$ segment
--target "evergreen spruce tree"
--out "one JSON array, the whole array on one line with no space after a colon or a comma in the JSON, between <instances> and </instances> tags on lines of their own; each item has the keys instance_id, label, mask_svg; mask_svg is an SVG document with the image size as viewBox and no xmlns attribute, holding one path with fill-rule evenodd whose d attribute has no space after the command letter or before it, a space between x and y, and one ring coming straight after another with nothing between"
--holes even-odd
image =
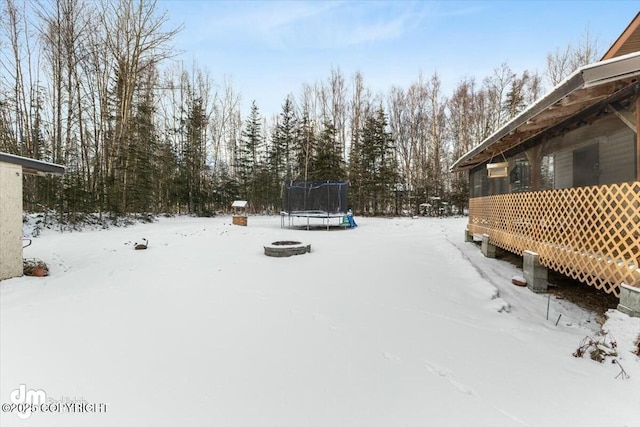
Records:
<instances>
[{"instance_id":1,"label":"evergreen spruce tree","mask_svg":"<svg viewBox=\"0 0 640 427\"><path fill-rule=\"evenodd\" d=\"M330 123L325 123L324 129L318 140L311 167L311 177L316 180L330 180L335 181L344 180L346 175L345 168L340 145L337 140L337 132L335 126Z\"/></svg>"},{"instance_id":2,"label":"evergreen spruce tree","mask_svg":"<svg viewBox=\"0 0 640 427\"><path fill-rule=\"evenodd\" d=\"M525 87L529 80L529 75L527 71L524 71L521 77L514 76L510 84L510 88L506 94L503 104L503 109L507 115L507 119L511 119L524 110L526 106L525 99Z\"/></svg>"},{"instance_id":3,"label":"evergreen spruce tree","mask_svg":"<svg viewBox=\"0 0 640 427\"><path fill-rule=\"evenodd\" d=\"M159 213L163 212L167 213L171 212L175 212L175 207L179 203L178 184L179 180L178 169L179 164L177 155L170 141L167 140L158 142L157 148L153 160L152 174L155 178L152 180L154 196L153 212Z\"/></svg>"},{"instance_id":4,"label":"evergreen spruce tree","mask_svg":"<svg viewBox=\"0 0 640 427\"><path fill-rule=\"evenodd\" d=\"M272 142L268 156L268 160L270 172L271 180L269 191L270 197L270 205L280 207L282 206L282 198L281 193L283 184L285 180L292 179L293 169L293 149L296 143L297 122L293 108L293 104L290 96L288 96L283 105L279 118L272 135Z\"/></svg>"},{"instance_id":5,"label":"evergreen spruce tree","mask_svg":"<svg viewBox=\"0 0 640 427\"><path fill-rule=\"evenodd\" d=\"M229 165L224 162L219 162L215 171L214 172L212 194L214 207L218 210L224 210L229 208L234 200L238 200L240 198L240 194L237 180L231 176Z\"/></svg>"},{"instance_id":6,"label":"evergreen spruce tree","mask_svg":"<svg viewBox=\"0 0 640 427\"><path fill-rule=\"evenodd\" d=\"M192 98L188 103L186 116L182 121L183 145L180 155L178 185L180 186L179 199L181 205L186 205L189 213L203 214L205 206L206 191L203 184L206 162L206 129L208 122L204 107L202 98Z\"/></svg>"},{"instance_id":7,"label":"evergreen spruce tree","mask_svg":"<svg viewBox=\"0 0 640 427\"><path fill-rule=\"evenodd\" d=\"M378 146L377 155L377 189L379 205L375 208L378 213L388 214L394 203L396 186L398 179L398 166L395 142L391 133L387 131L388 127L388 123L386 115L383 109L379 108L376 114L375 124L377 128L376 136L378 137L377 146Z\"/></svg>"},{"instance_id":8,"label":"evergreen spruce tree","mask_svg":"<svg viewBox=\"0 0 640 427\"><path fill-rule=\"evenodd\" d=\"M272 140L272 144L269 159L270 166L278 178L282 180L291 177L293 168L292 155L292 150L295 143L297 122L294 112L291 97L287 97L282 107L278 122L273 133Z\"/></svg>"},{"instance_id":9,"label":"evergreen spruce tree","mask_svg":"<svg viewBox=\"0 0 640 427\"><path fill-rule=\"evenodd\" d=\"M355 213L364 214L365 210L365 190L364 181L366 177L367 169L365 163L365 158L363 137L364 132L364 128L359 128L352 133L351 140L349 160L348 171L348 175L350 183L349 196L351 207Z\"/></svg>"},{"instance_id":10,"label":"evergreen spruce tree","mask_svg":"<svg viewBox=\"0 0 640 427\"><path fill-rule=\"evenodd\" d=\"M154 166L154 159L157 154L157 136L153 120L154 110L151 99L144 99L137 107L131 130L131 142L128 149L131 167L130 178L127 183L128 205L125 209L129 212L146 212L153 211L154 197L154 179L158 179Z\"/></svg>"},{"instance_id":11,"label":"evergreen spruce tree","mask_svg":"<svg viewBox=\"0 0 640 427\"><path fill-rule=\"evenodd\" d=\"M297 136L295 140L295 145L293 150L294 154L294 167L293 176L299 180L307 180L311 179L313 166L313 160L315 152L316 140L315 130L307 112L305 111L296 132Z\"/></svg>"},{"instance_id":12,"label":"evergreen spruce tree","mask_svg":"<svg viewBox=\"0 0 640 427\"><path fill-rule=\"evenodd\" d=\"M381 106L378 110L366 117L363 126L359 131L359 138L355 138L351 150L349 173L354 204L354 208L358 211L365 214L387 214L393 204L395 187L397 180L397 161L394 143L391 133L387 131L387 118Z\"/></svg>"},{"instance_id":13,"label":"evergreen spruce tree","mask_svg":"<svg viewBox=\"0 0 640 427\"><path fill-rule=\"evenodd\" d=\"M250 205L256 208L254 204L256 198L258 171L261 150L263 145L263 141L261 129L261 119L259 111L254 99L252 104L250 113L243 131L238 152L236 169L238 173L240 188L240 196L249 201Z\"/></svg>"}]
</instances>

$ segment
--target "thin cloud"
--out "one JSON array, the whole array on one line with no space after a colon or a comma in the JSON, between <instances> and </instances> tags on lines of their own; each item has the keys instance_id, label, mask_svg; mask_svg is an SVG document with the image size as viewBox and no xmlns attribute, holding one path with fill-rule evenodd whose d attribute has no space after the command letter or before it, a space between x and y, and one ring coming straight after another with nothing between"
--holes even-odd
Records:
<instances>
[{"instance_id":1,"label":"thin cloud","mask_svg":"<svg viewBox=\"0 0 640 427\"><path fill-rule=\"evenodd\" d=\"M280 2L276 3L267 3L268 9L260 11L252 15L249 15L249 23L260 32L265 33L284 30L305 25L307 23L340 7L344 2Z\"/></svg>"},{"instance_id":2,"label":"thin cloud","mask_svg":"<svg viewBox=\"0 0 640 427\"><path fill-rule=\"evenodd\" d=\"M316 9L311 13L304 15L298 14L299 19L290 19L283 25L272 25L269 29L274 31L264 33L263 37L268 40L278 39L282 48L297 48L301 47L325 49L342 49L368 43L399 39L416 30L429 17L430 3L421 2L329 2L329 7L322 9ZM282 23L282 19L277 22Z\"/></svg>"},{"instance_id":3,"label":"thin cloud","mask_svg":"<svg viewBox=\"0 0 640 427\"><path fill-rule=\"evenodd\" d=\"M215 9L216 15L205 20L203 29L209 36L238 37L250 38L265 41L284 36L296 29L305 27L311 22L317 21L319 17L341 6L342 2L291 2L236 2L231 8L228 3L219 4Z\"/></svg>"},{"instance_id":4,"label":"thin cloud","mask_svg":"<svg viewBox=\"0 0 640 427\"><path fill-rule=\"evenodd\" d=\"M213 16L199 18L199 41L212 40L234 40L238 42L256 43L275 50L290 50L304 47L308 49L341 49L367 43L398 39L415 30L418 26L423 24L434 4L429 2L358 2L346 1L312 2L287 1L285 2L259 2L213 3L216 7L210 10Z\"/></svg>"},{"instance_id":5,"label":"thin cloud","mask_svg":"<svg viewBox=\"0 0 640 427\"><path fill-rule=\"evenodd\" d=\"M383 18L374 22L366 21L357 25L348 25L344 23L342 30L334 40L335 45L346 47L367 43L399 39L415 30L419 25L423 24L429 14L427 10L416 10L412 8L408 10L399 10L395 9Z\"/></svg>"}]
</instances>

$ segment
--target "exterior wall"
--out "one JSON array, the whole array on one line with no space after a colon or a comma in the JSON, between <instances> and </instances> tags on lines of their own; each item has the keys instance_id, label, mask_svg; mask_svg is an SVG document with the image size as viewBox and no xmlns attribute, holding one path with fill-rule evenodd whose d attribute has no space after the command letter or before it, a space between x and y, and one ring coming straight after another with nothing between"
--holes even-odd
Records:
<instances>
[{"instance_id":1,"label":"exterior wall","mask_svg":"<svg viewBox=\"0 0 640 427\"><path fill-rule=\"evenodd\" d=\"M631 130L627 128L601 139L599 146L600 172L599 183L602 185L625 182L630 182L636 180L635 167L635 135Z\"/></svg>"},{"instance_id":2,"label":"exterior wall","mask_svg":"<svg viewBox=\"0 0 640 427\"><path fill-rule=\"evenodd\" d=\"M596 147L598 155L598 162L595 168L594 175L595 185L603 185L635 181L636 177L635 166L635 133L615 116L609 116L590 125L584 126L561 137L552 138L547 144L546 152L554 156L554 188L557 189L577 187L574 170L582 165L576 165L574 161L574 152L592 146Z\"/></svg>"},{"instance_id":3,"label":"exterior wall","mask_svg":"<svg viewBox=\"0 0 640 427\"><path fill-rule=\"evenodd\" d=\"M639 146L635 132L617 116L610 114L592 123L542 142L524 153L531 164L536 159L552 159L551 185L541 185L540 191L529 191L515 188L513 183L524 176L520 171L513 173L518 155L508 157L511 186L509 194L494 193L495 185L471 188L468 233L488 235L490 244L520 255L527 251L539 253L541 265L601 290L619 296L621 283L640 289L640 182L637 175L640 159ZM481 166L470 172L471 182L486 180L486 168ZM519 165L527 167L527 163L521 161Z\"/></svg>"},{"instance_id":4,"label":"exterior wall","mask_svg":"<svg viewBox=\"0 0 640 427\"><path fill-rule=\"evenodd\" d=\"M0 276L0 280L23 275L22 245L22 166L0 162Z\"/></svg>"},{"instance_id":5,"label":"exterior wall","mask_svg":"<svg viewBox=\"0 0 640 427\"><path fill-rule=\"evenodd\" d=\"M591 124L583 126L564 135L552 138L542 144L541 156L552 158L553 170L540 173L541 175L550 174L550 180L540 183L539 189L561 189L592 185L605 185L636 181L636 134L617 117L610 115ZM533 175L530 166L527 172L523 167L530 164L526 159L525 152L508 157L509 167L509 176L504 178L488 178L485 164L470 172L470 198L493 195L532 191L532 187L523 182L517 185L517 179ZM577 153L591 150L593 157L592 164L584 164L584 158ZM589 179L587 184L581 182L585 176ZM517 166L520 170L516 171Z\"/></svg>"}]
</instances>

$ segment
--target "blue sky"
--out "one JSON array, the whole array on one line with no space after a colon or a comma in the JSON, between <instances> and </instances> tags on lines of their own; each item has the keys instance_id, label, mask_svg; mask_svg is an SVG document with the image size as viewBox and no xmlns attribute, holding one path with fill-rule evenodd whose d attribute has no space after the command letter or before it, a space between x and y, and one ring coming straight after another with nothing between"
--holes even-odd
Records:
<instances>
[{"instance_id":1,"label":"blue sky","mask_svg":"<svg viewBox=\"0 0 640 427\"><path fill-rule=\"evenodd\" d=\"M231 77L234 89L241 93L244 112L254 98L263 115L278 114L287 93L300 94L303 84L328 79L332 68L338 68L348 80L357 70L363 74L366 86L376 93L385 93L393 86L407 87L422 74L427 78L437 71L442 81L445 96L450 95L457 82L469 75L481 80L504 62L516 72L526 70L544 72L546 54L556 49L578 44L587 30L605 51L640 10L640 0L610 1L266 1L220 1L160 0L157 8L167 11L171 26L183 25L185 29L175 38L175 47L183 51L179 58L188 68L194 62L209 72L214 81L221 82L225 76Z\"/></svg>"}]
</instances>

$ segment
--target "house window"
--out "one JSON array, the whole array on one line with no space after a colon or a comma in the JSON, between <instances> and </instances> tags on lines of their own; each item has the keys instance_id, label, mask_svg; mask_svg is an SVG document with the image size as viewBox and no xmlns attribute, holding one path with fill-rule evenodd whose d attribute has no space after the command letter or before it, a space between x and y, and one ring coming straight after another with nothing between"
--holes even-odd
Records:
<instances>
[{"instance_id":1,"label":"house window","mask_svg":"<svg viewBox=\"0 0 640 427\"><path fill-rule=\"evenodd\" d=\"M555 164L555 156L551 155L547 155L543 157L541 165L541 183L540 190L549 190L554 188Z\"/></svg>"},{"instance_id":2,"label":"house window","mask_svg":"<svg viewBox=\"0 0 640 427\"><path fill-rule=\"evenodd\" d=\"M600 173L598 144L596 143L584 148L573 151L573 187L581 187L595 185L599 185L599 177Z\"/></svg>"},{"instance_id":3,"label":"house window","mask_svg":"<svg viewBox=\"0 0 640 427\"><path fill-rule=\"evenodd\" d=\"M471 198L487 196L489 193L489 181L486 168L481 168L470 174L470 196Z\"/></svg>"},{"instance_id":4,"label":"house window","mask_svg":"<svg viewBox=\"0 0 640 427\"><path fill-rule=\"evenodd\" d=\"M531 191L531 168L528 159L516 159L514 166L509 174L509 180L511 187L511 191L512 193Z\"/></svg>"},{"instance_id":5,"label":"house window","mask_svg":"<svg viewBox=\"0 0 640 427\"><path fill-rule=\"evenodd\" d=\"M501 177L499 178L491 178L489 181L489 186L490 186L489 190L491 195L509 194L509 183L507 177Z\"/></svg>"}]
</instances>

